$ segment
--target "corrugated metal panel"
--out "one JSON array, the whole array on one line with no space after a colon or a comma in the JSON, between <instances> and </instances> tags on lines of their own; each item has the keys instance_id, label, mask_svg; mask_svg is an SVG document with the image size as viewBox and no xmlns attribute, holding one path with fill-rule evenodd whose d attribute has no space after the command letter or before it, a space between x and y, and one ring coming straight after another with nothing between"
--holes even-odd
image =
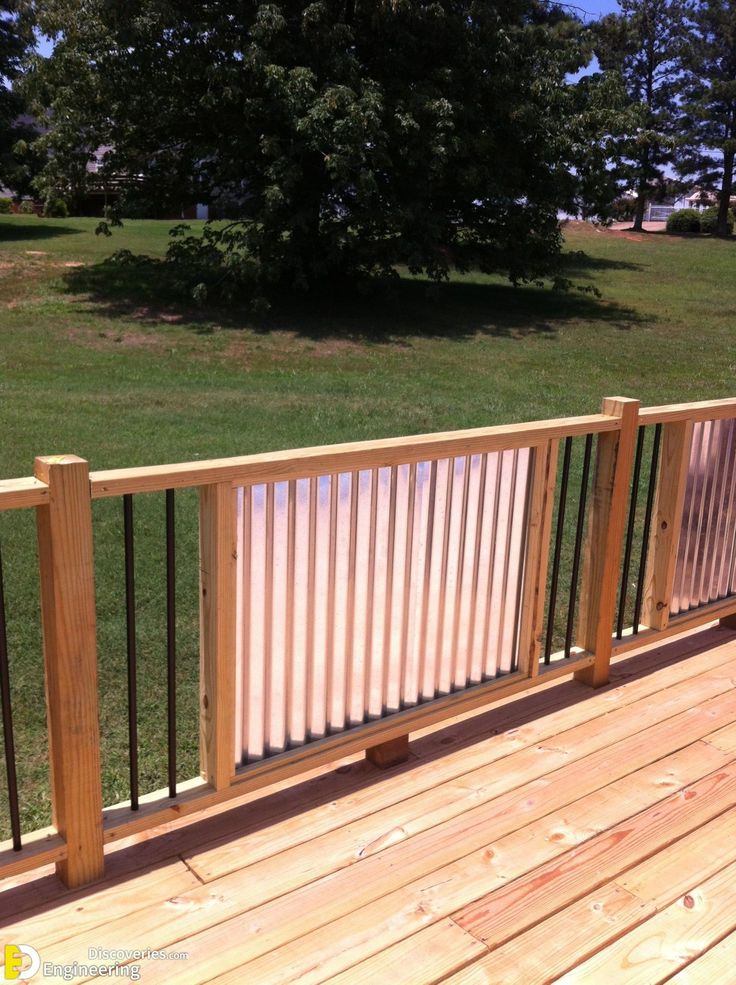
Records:
<instances>
[{"instance_id":1,"label":"corrugated metal panel","mask_svg":"<svg viewBox=\"0 0 736 985\"><path fill-rule=\"evenodd\" d=\"M238 497L237 756L251 761L515 669L526 532L531 455L528 448L242 488Z\"/></svg>"},{"instance_id":2,"label":"corrugated metal panel","mask_svg":"<svg viewBox=\"0 0 736 985\"><path fill-rule=\"evenodd\" d=\"M672 614L690 610L733 594L736 590L734 567L734 546L736 542L736 420L716 420L695 423L693 427L688 476L686 486L675 576L670 610Z\"/></svg>"}]
</instances>

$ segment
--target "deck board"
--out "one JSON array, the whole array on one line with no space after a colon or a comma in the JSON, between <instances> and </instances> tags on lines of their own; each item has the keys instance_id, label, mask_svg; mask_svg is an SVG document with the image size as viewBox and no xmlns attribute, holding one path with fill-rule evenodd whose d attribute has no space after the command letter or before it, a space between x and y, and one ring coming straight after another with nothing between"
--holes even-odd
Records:
<instances>
[{"instance_id":1,"label":"deck board","mask_svg":"<svg viewBox=\"0 0 736 985\"><path fill-rule=\"evenodd\" d=\"M709 970L728 966L736 913L736 797L736 632L711 628L613 661L610 685L596 692L568 680L414 735L409 763L382 774L354 756L334 766L212 810L201 818L181 819L112 847L105 882L70 894L46 872L14 878L0 888L1 942L40 942L43 959L60 963L86 960L88 947L150 948L189 952L188 961L140 961L144 981L197 985L207 982L307 983L389 981L417 985L433 983L592 981L717 981Z\"/></svg>"}]
</instances>

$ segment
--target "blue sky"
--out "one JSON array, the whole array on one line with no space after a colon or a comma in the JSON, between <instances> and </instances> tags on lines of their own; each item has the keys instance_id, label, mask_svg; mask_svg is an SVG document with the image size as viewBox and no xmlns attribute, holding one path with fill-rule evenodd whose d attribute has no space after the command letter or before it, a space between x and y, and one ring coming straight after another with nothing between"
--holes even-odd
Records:
<instances>
[{"instance_id":1,"label":"blue sky","mask_svg":"<svg viewBox=\"0 0 736 985\"><path fill-rule=\"evenodd\" d=\"M594 19L604 14L618 12L620 8L616 0L571 0L570 6L573 7L584 20Z\"/></svg>"}]
</instances>

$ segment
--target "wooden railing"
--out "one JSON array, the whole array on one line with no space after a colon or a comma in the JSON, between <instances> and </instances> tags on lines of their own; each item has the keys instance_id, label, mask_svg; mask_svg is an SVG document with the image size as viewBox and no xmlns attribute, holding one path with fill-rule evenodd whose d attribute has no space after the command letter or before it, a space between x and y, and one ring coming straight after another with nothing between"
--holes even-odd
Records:
<instances>
[{"instance_id":1,"label":"wooden railing","mask_svg":"<svg viewBox=\"0 0 736 985\"><path fill-rule=\"evenodd\" d=\"M53 861L66 885L79 886L103 874L105 844L363 749L378 766L401 760L411 731L569 673L594 688L607 682L611 655L735 612L736 458L734 427L700 423L736 420L736 399L640 409L638 400L609 397L598 415L324 447L210 461L89 473L86 461L70 455L37 459L34 477L0 482L0 510L36 509L53 827L21 835L10 782L12 840L0 848L0 875L7 876ZM97 650L92 503L96 499L185 488L199 489L200 577L200 681L200 732L201 776L103 809L97 677ZM671 614L670 595L685 566L710 566L710 584ZM14 767L4 615L0 610L0 658L6 762L9 779ZM576 512L567 503L573 438L584 441L586 452ZM569 592L561 591L561 552L568 537L572 553ZM557 616L567 606L565 646L553 653ZM623 627L630 584L636 595L632 625ZM502 598L505 632L494 624ZM638 574L631 582L632 554L638 552ZM574 521L575 537L565 532L566 515ZM653 432L651 463L643 455Z\"/></svg>"}]
</instances>

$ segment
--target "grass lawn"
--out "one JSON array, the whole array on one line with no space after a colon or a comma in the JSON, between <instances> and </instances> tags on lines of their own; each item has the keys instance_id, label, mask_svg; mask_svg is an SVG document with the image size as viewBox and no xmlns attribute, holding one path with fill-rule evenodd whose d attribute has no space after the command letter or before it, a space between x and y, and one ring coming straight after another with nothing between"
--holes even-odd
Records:
<instances>
[{"instance_id":1,"label":"grass lawn","mask_svg":"<svg viewBox=\"0 0 736 985\"><path fill-rule=\"evenodd\" d=\"M421 281L403 280L388 300L358 297L350 307L336 299L308 303L257 322L245 312L181 306L164 299L150 271L136 284L130 270L99 265L116 248L162 256L171 222L130 221L109 240L94 235L95 219L51 220L0 216L0 478L31 474L34 455L72 452L88 459L94 469L215 457L328 442L476 426L596 411L603 396L621 394L656 403L712 398L736 394L734 331L736 324L736 244L714 240L604 232L574 224L567 229L567 274L578 284L596 286L602 296L511 287L494 277L462 276L430 293ZM33 516L0 513L24 829L49 821ZM163 497L139 496L136 505L142 791L165 785L163 707L165 683ZM116 501L95 504L105 801L109 803L127 797L121 509ZM180 778L197 774L196 673L196 506L193 494L178 495ZM0 789L0 829L7 834L5 797Z\"/></svg>"}]
</instances>

